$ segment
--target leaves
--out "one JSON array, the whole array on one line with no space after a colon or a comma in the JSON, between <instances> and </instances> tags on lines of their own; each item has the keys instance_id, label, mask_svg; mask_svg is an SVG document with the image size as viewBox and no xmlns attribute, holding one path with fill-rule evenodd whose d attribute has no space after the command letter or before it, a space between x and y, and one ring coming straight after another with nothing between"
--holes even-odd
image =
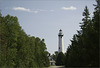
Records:
<instances>
[{"instance_id":1,"label":"leaves","mask_svg":"<svg viewBox=\"0 0 100 68\"><path fill-rule=\"evenodd\" d=\"M34 36L29 36L22 30L20 25L19 24L17 17L15 17L8 15L4 17L0 15L0 67L19 67L23 68L27 67L31 68L29 67L40 67L49 66L49 61L47 56L48 52L46 50L46 46L43 38L41 41L41 39L37 37L36 39Z\"/></svg>"},{"instance_id":2,"label":"leaves","mask_svg":"<svg viewBox=\"0 0 100 68\"><path fill-rule=\"evenodd\" d=\"M61 52L60 52L57 57L56 61L56 65L60 66L65 64L65 55Z\"/></svg>"}]
</instances>

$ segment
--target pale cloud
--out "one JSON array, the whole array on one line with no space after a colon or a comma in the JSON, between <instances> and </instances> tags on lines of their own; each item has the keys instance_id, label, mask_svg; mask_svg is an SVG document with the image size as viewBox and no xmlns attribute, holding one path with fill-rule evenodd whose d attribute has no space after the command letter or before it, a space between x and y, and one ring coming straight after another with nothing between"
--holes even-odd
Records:
<instances>
[{"instance_id":1,"label":"pale cloud","mask_svg":"<svg viewBox=\"0 0 100 68\"><path fill-rule=\"evenodd\" d=\"M30 12L34 12L30 10L30 9L22 7L14 7L12 9L14 10L23 11Z\"/></svg>"},{"instance_id":2,"label":"pale cloud","mask_svg":"<svg viewBox=\"0 0 100 68\"><path fill-rule=\"evenodd\" d=\"M37 9L39 11L43 11L41 12L45 11L49 11L47 10L41 9Z\"/></svg>"},{"instance_id":3,"label":"pale cloud","mask_svg":"<svg viewBox=\"0 0 100 68\"><path fill-rule=\"evenodd\" d=\"M40 12L47 12L48 11L53 12L55 10L50 10L38 9L32 10L28 8L20 7L13 7L12 9L16 11L23 11L28 12L32 12L36 14Z\"/></svg>"},{"instance_id":4,"label":"pale cloud","mask_svg":"<svg viewBox=\"0 0 100 68\"><path fill-rule=\"evenodd\" d=\"M67 10L76 10L78 8L71 6L69 7L63 7L60 9Z\"/></svg>"},{"instance_id":5,"label":"pale cloud","mask_svg":"<svg viewBox=\"0 0 100 68\"><path fill-rule=\"evenodd\" d=\"M35 14L39 13L37 12L39 11L34 11Z\"/></svg>"}]
</instances>

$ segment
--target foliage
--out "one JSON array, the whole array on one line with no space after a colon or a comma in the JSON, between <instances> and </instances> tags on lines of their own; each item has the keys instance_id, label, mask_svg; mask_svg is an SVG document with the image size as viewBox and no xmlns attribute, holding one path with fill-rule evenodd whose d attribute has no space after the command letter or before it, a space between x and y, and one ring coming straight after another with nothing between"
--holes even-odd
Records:
<instances>
[{"instance_id":1,"label":"foliage","mask_svg":"<svg viewBox=\"0 0 100 68\"><path fill-rule=\"evenodd\" d=\"M66 57L66 61L65 63L66 67L99 67L99 33L100 35L99 28L99 22L100 18L99 20L100 12L99 14L100 9L100 5L99 0L97 0L97 5L95 5L96 7L94 13L94 15L92 19L89 17L90 14L88 10L87 5L85 8L83 14L84 18L82 19L83 23L82 21L80 28L81 26L81 30L76 32L78 32L79 33L74 35L72 40L71 41L71 45L69 45L68 49L67 47Z\"/></svg>"},{"instance_id":2,"label":"foliage","mask_svg":"<svg viewBox=\"0 0 100 68\"><path fill-rule=\"evenodd\" d=\"M14 68L21 67L21 68L40 67L49 66L49 60L47 56L48 52L46 50L46 46L43 38L41 41L41 39L37 37L35 38L34 36L30 36L28 35L24 32L19 24L18 19L17 17L9 16L11 15L3 16L0 14L0 67L4 67L4 68L8 67L12 68L16 67Z\"/></svg>"},{"instance_id":3,"label":"foliage","mask_svg":"<svg viewBox=\"0 0 100 68\"><path fill-rule=\"evenodd\" d=\"M54 51L56 52L50 56L54 59L53 60L57 61L56 60L58 55L58 51Z\"/></svg>"},{"instance_id":4,"label":"foliage","mask_svg":"<svg viewBox=\"0 0 100 68\"><path fill-rule=\"evenodd\" d=\"M61 52L59 53L58 54L56 61L56 65L60 66L65 64L65 55Z\"/></svg>"}]
</instances>

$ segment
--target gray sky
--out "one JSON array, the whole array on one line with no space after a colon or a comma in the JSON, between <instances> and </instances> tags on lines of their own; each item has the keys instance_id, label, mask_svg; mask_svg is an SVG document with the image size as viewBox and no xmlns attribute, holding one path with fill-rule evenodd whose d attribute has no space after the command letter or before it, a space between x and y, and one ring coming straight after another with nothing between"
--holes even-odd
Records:
<instances>
[{"instance_id":1,"label":"gray sky","mask_svg":"<svg viewBox=\"0 0 100 68\"><path fill-rule=\"evenodd\" d=\"M5 16L8 14L12 15L13 16L17 16L20 24L26 33L29 35L41 38L41 39L44 38L45 40L46 45L47 49L51 54L58 50L58 33L61 28L64 34L63 41L64 39L64 48L65 52L68 46L71 42L69 41L72 39L73 35L77 33L77 29L78 30L80 29L79 24L80 23L82 18L83 18L82 14L86 5L88 6L89 10L89 11L91 14L90 16L94 15L92 13L94 10L94 6L92 5L96 3L95 0L75 0L77 1L71 0L36 0L38 1L34 0L7 0L9 1L5 0L0 0L0 7L2 15Z\"/></svg>"}]
</instances>

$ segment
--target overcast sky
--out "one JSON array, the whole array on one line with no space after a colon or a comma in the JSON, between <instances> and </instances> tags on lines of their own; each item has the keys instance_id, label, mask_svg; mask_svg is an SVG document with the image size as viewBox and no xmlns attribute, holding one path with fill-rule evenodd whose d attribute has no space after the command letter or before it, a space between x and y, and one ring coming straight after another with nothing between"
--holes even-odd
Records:
<instances>
[{"instance_id":1,"label":"overcast sky","mask_svg":"<svg viewBox=\"0 0 100 68\"><path fill-rule=\"evenodd\" d=\"M88 6L89 10L89 11L91 14L90 16L94 15L92 13L94 10L94 6L92 5L96 3L95 0L0 0L0 9L3 16L7 16L5 15L9 14L13 16L17 16L20 24L26 33L29 35L41 38L41 39L44 38L45 40L46 45L47 49L51 54L55 52L56 51L58 51L58 33L60 29L62 29L64 36L63 38L64 42L64 48L65 52L68 46L71 42L69 41L72 39L73 35L77 33L77 29L78 30L80 29L79 24L80 23L82 18L83 18L82 14L86 5Z\"/></svg>"}]
</instances>

